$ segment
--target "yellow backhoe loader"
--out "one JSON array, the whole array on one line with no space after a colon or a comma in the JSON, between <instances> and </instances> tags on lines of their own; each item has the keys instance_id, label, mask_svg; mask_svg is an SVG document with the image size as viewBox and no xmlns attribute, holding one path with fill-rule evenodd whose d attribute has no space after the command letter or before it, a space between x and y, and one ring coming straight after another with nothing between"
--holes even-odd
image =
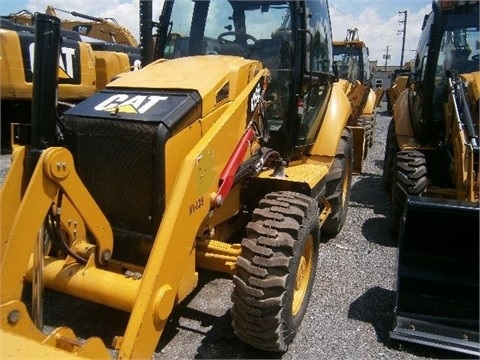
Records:
<instances>
[{"instance_id":1,"label":"yellow backhoe loader","mask_svg":"<svg viewBox=\"0 0 480 360\"><path fill-rule=\"evenodd\" d=\"M398 242L397 294L396 298L394 327L390 334L392 339L441 348L476 357L480 356L479 329L479 226L480 213L479 200L479 125L480 75L479 62L480 44L479 1L456 2L440 0L432 3L432 12L426 16L415 60L406 88L396 100L393 117L388 130L385 153L383 178L385 186L390 195L390 217L392 232Z\"/></svg>"},{"instance_id":2,"label":"yellow backhoe loader","mask_svg":"<svg viewBox=\"0 0 480 360\"><path fill-rule=\"evenodd\" d=\"M361 173L364 159L366 158L369 149L373 144L374 130L376 118L376 95L371 84L371 75L369 65L368 48L365 43L359 39L358 29L347 29L347 35L344 41L333 41L333 48L334 60L338 69L339 79L338 83L346 94L350 102L352 109L352 115L349 121L349 125L353 128L354 139L364 151L355 153L354 164L354 172Z\"/></svg>"},{"instance_id":3,"label":"yellow backhoe loader","mask_svg":"<svg viewBox=\"0 0 480 360\"><path fill-rule=\"evenodd\" d=\"M198 287L198 272L207 269L232 277L232 327L239 340L258 348L280 354L288 351L307 309L312 291L322 237L338 235L344 225L349 204L354 155L357 151L348 122L351 115L350 102L335 80L328 1L201 1L179 0L164 2L156 36L155 60L136 71L122 74L103 89L56 117L56 50L60 20L48 14L36 14L35 63L32 120L21 145L14 147L11 166L1 189L0 333L2 358L110 358L114 353L120 359L151 359L173 308ZM80 341L73 328L57 327L48 332L43 323L42 294L44 287L129 313L127 328L108 345L94 333ZM23 295L31 283L33 308L27 307Z\"/></svg>"}]
</instances>

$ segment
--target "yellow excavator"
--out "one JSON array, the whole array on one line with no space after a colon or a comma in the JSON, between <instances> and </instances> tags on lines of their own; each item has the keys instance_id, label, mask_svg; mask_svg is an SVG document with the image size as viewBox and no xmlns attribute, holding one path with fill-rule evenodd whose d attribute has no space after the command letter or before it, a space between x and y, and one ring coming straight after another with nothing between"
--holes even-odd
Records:
<instances>
[{"instance_id":1,"label":"yellow excavator","mask_svg":"<svg viewBox=\"0 0 480 360\"><path fill-rule=\"evenodd\" d=\"M0 190L0 258L0 333L2 358L92 358L151 359L173 308L183 301L198 285L199 271L210 270L232 277L232 326L239 341L280 355L288 351L302 322L312 293L322 238L340 233L349 207L354 153L364 150L356 147L348 121L351 115L350 101L337 83L333 65L332 38L327 1L207 1L165 0L158 24L154 60L137 71L123 73L103 89L57 116L55 110L59 18L45 14L35 14L35 65L31 124L23 124L21 143L13 149L11 166ZM95 324L81 324L91 332L80 340L73 327L45 327L42 294L51 289L129 313L127 328L109 343L94 333ZM25 293L31 289L32 308L26 306ZM140 5L151 6L151 0Z\"/></svg>"},{"instance_id":2,"label":"yellow excavator","mask_svg":"<svg viewBox=\"0 0 480 360\"><path fill-rule=\"evenodd\" d=\"M93 39L111 43L125 45L135 47L139 46L139 44L129 29L122 25L114 18L104 18L96 17L75 11L64 10L48 5L45 11L46 14L57 17L57 11L80 18L85 20L79 20L61 19L61 29L70 30L76 32L80 35ZM1 16L5 19L9 19L16 24L33 26L33 14L27 10L22 10L18 12L10 14L7 16Z\"/></svg>"},{"instance_id":3,"label":"yellow excavator","mask_svg":"<svg viewBox=\"0 0 480 360\"><path fill-rule=\"evenodd\" d=\"M127 29L113 22L102 19L93 20L91 19L80 26L80 22L61 20L61 33L62 43L59 56L58 99L60 103L57 110L61 112L98 91L120 73L137 69L141 66L141 53L140 48L133 37ZM34 47L34 39L33 14L24 10L17 13L0 17L0 50L2 54L0 60L1 129L1 136L0 145L3 153L11 152L12 146L15 136L11 124L30 122L31 112ZM54 13L55 8L48 7L46 13ZM81 38L87 34L90 38Z\"/></svg>"}]
</instances>

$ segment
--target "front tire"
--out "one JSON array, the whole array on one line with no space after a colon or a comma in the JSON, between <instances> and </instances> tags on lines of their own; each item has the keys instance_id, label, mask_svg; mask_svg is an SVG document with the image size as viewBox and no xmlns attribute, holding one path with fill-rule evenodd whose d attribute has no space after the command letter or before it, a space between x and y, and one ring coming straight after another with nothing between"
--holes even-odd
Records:
<instances>
[{"instance_id":1,"label":"front tire","mask_svg":"<svg viewBox=\"0 0 480 360\"><path fill-rule=\"evenodd\" d=\"M364 127L365 131L364 157L365 160L366 158L369 150L373 145L374 132L375 120L372 116L368 118L364 117L365 118L359 118L357 124L359 126L360 126Z\"/></svg>"},{"instance_id":2,"label":"front tire","mask_svg":"<svg viewBox=\"0 0 480 360\"><path fill-rule=\"evenodd\" d=\"M396 182L392 187L390 209L390 222L392 234L398 237L403 210L406 205L407 196L421 196L425 195L428 186L427 167L426 160L424 154L416 150L399 151L396 156Z\"/></svg>"},{"instance_id":3,"label":"front tire","mask_svg":"<svg viewBox=\"0 0 480 360\"><path fill-rule=\"evenodd\" d=\"M242 240L242 253L237 260L237 273L233 276L234 288L232 295L233 306L231 311L233 328L236 335L245 342L259 349L276 352L285 352L293 340L307 309L312 290L318 259L318 249L320 238L318 203L313 199L302 194L285 191L269 193L260 201L259 206L254 212L252 221L247 225L247 237Z\"/></svg>"}]
</instances>

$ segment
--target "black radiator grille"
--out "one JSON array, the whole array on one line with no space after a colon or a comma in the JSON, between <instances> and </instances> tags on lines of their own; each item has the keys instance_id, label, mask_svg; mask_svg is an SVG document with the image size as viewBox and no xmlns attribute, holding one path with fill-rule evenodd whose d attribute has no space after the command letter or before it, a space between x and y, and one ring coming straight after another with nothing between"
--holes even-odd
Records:
<instances>
[{"instance_id":1,"label":"black radiator grille","mask_svg":"<svg viewBox=\"0 0 480 360\"><path fill-rule=\"evenodd\" d=\"M156 193L160 187L154 170L156 131L158 124L127 121L121 121L114 119L82 118L71 116L65 125L72 134L70 140L78 174L115 230L153 235L155 231L154 226L155 200L159 194ZM154 190L153 183L157 185Z\"/></svg>"}]
</instances>

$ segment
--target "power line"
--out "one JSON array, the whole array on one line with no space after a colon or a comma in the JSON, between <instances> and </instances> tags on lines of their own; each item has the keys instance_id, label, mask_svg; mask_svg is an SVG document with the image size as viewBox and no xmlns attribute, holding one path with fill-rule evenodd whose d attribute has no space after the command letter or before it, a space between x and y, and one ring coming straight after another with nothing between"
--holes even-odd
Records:
<instances>
[{"instance_id":1,"label":"power line","mask_svg":"<svg viewBox=\"0 0 480 360\"><path fill-rule=\"evenodd\" d=\"M329 2L329 6L337 11L341 14L348 18L353 20L352 24L356 24L356 26L354 27L365 29L365 28L370 32L372 32L377 33L382 39L384 36L384 34L380 32L375 30L374 28L365 26L365 24L361 22L358 18L351 16L353 15L348 14L341 10L336 6ZM351 24L350 21L349 24Z\"/></svg>"}]
</instances>

